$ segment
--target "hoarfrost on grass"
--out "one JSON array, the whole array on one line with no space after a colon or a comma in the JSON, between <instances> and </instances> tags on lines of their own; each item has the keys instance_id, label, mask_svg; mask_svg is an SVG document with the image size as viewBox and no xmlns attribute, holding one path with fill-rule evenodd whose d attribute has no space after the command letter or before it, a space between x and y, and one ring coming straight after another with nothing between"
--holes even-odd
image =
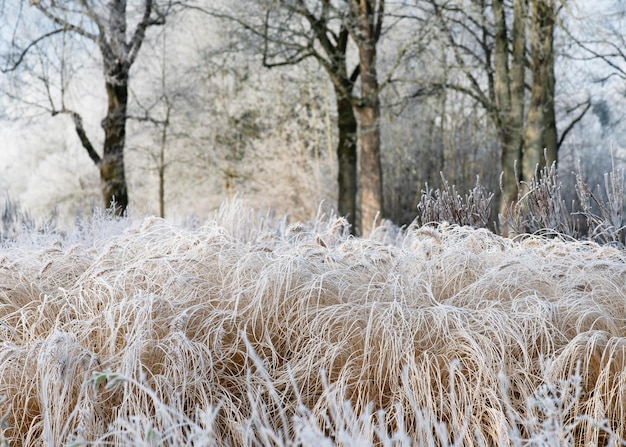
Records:
<instances>
[{"instance_id":1,"label":"hoarfrost on grass","mask_svg":"<svg viewBox=\"0 0 626 447\"><path fill-rule=\"evenodd\" d=\"M3 442L13 445L386 445L620 445L626 432L626 346L623 322L626 317L625 253L615 247L537 237L505 239L482 230L447 225L399 230L382 226L367 239L349 237L344 219L328 216L290 226L284 218L260 217L234 201L198 228L183 228L158 218L81 227L76 233L49 238L25 236L3 246L0 261L0 386Z\"/></svg>"}]
</instances>

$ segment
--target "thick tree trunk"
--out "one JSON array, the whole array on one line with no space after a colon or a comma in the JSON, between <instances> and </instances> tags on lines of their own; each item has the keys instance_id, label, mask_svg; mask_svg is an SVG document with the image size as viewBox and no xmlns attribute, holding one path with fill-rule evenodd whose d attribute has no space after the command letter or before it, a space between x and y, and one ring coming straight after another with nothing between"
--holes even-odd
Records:
<instances>
[{"instance_id":1,"label":"thick tree trunk","mask_svg":"<svg viewBox=\"0 0 626 447\"><path fill-rule=\"evenodd\" d=\"M526 13L525 0L514 0L514 9L512 29L511 33L513 56L509 65L509 43L504 4L504 0L494 0L493 7L495 30L494 77L496 108L494 113L496 125L500 136L501 148L502 178L502 189L499 204L499 213L506 217L510 205L517 199L519 175L518 170L521 169L523 133L525 53L525 27Z\"/></svg>"},{"instance_id":2,"label":"thick tree trunk","mask_svg":"<svg viewBox=\"0 0 626 447\"><path fill-rule=\"evenodd\" d=\"M105 135L103 147L103 155L99 167L102 192L105 207L112 207L116 215L124 215L128 205L128 194L125 176L124 154L126 131L129 73L134 58L133 53L138 50L145 35L145 28L138 27L133 40L137 38L138 42L127 44L126 39L127 30L126 17L126 0L111 0L107 5L109 10L108 29L108 37L100 34L98 42L102 54L106 92L108 101L107 114L101 123ZM147 0L144 21L149 18L151 2Z\"/></svg>"},{"instance_id":3,"label":"thick tree trunk","mask_svg":"<svg viewBox=\"0 0 626 447\"><path fill-rule=\"evenodd\" d=\"M536 78L538 83L540 77L545 81L544 76L539 76L539 73L535 73L533 83L531 89L531 95L525 131L522 178L525 182L531 180L535 175L545 164L545 160L543 154L543 128L545 117L543 105L544 91L545 84L537 84L535 80Z\"/></svg>"},{"instance_id":4,"label":"thick tree trunk","mask_svg":"<svg viewBox=\"0 0 626 447\"><path fill-rule=\"evenodd\" d=\"M360 170L360 210L361 214L360 223L360 234L365 235L369 234L371 229L382 216L383 205L382 182L382 174L380 144L381 144L379 123L380 119L380 107L378 101L367 106L361 107L359 111L361 130L361 153L359 166Z\"/></svg>"},{"instance_id":5,"label":"thick tree trunk","mask_svg":"<svg viewBox=\"0 0 626 447\"><path fill-rule=\"evenodd\" d=\"M346 216L353 229L354 229L356 224L357 194L357 137L358 127L352 103L343 92L336 89L335 92L337 99L337 111L338 115L337 122L339 139L337 148L338 168L338 211L341 216Z\"/></svg>"},{"instance_id":6,"label":"thick tree trunk","mask_svg":"<svg viewBox=\"0 0 626 447\"><path fill-rule=\"evenodd\" d=\"M377 76L377 52L376 48L379 36L382 17L382 0L378 7L378 18L374 1L361 0L357 8L358 27L355 33L355 40L358 46L361 83L361 103L358 109L360 124L360 155L359 159L360 223L359 232L363 235L369 234L376 221L382 218L383 202L380 121L381 113L380 109L379 86Z\"/></svg>"},{"instance_id":7,"label":"thick tree trunk","mask_svg":"<svg viewBox=\"0 0 626 447\"><path fill-rule=\"evenodd\" d=\"M296 10L298 14L302 14L310 23L314 33L311 42L318 41L328 58L321 58L323 66L326 70L333 84L336 101L337 115L338 144L336 149L338 164L338 197L337 204L338 212L341 216L346 217L351 226L351 232L356 235L357 229L357 193L358 189L357 142L358 127L352 95L354 84L360 73L358 67L348 76L346 56L350 34L348 23L343 23L333 42L328 37L329 32L328 23L328 10L318 19L308 8Z\"/></svg>"},{"instance_id":8,"label":"thick tree trunk","mask_svg":"<svg viewBox=\"0 0 626 447\"><path fill-rule=\"evenodd\" d=\"M106 90L108 98L108 107L107 114L101 124L105 134L103 155L99 165L101 185L104 203L107 208L112 206L116 215L123 215L128 205L128 194L125 176L124 153L126 130L128 91L128 79L126 70L126 77L117 72L117 76L111 76L110 81L106 83Z\"/></svg>"},{"instance_id":9,"label":"thick tree trunk","mask_svg":"<svg viewBox=\"0 0 626 447\"><path fill-rule=\"evenodd\" d=\"M534 0L532 4L531 41L532 78L531 95L525 132L523 172L523 180L530 181L538 171L546 165L556 161L557 141L554 111L554 57L553 52L554 6L551 0Z\"/></svg>"}]
</instances>

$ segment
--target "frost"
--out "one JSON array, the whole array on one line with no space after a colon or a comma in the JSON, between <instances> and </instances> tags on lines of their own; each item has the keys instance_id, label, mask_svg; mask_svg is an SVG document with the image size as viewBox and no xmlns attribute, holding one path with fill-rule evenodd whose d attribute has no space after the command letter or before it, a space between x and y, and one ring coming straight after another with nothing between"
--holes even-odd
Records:
<instances>
[{"instance_id":1,"label":"frost","mask_svg":"<svg viewBox=\"0 0 626 447\"><path fill-rule=\"evenodd\" d=\"M626 341L623 336L626 254L615 247L536 236L509 240L486 231L449 225L375 231L370 239L349 236L344 219L321 215L312 221L289 224L286 218L261 215L235 201L225 205L201 226L183 227L156 217L138 221L105 217L84 222L76 231L53 237L33 237L27 232L2 247L0 254L0 385L2 428L0 442L55 445L150 445L489 446L620 445L626 432Z\"/></svg>"}]
</instances>

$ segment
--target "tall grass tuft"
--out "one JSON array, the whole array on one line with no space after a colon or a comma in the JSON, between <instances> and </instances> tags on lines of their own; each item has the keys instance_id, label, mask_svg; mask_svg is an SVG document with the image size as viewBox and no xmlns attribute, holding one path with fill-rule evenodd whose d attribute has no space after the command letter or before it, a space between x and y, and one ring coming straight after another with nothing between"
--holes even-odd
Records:
<instances>
[{"instance_id":1,"label":"tall grass tuft","mask_svg":"<svg viewBox=\"0 0 626 447\"><path fill-rule=\"evenodd\" d=\"M626 305L626 254L616 247L534 236L511 241L484 230L449 225L409 227L390 237L352 238L344 218L321 216L310 222L288 224L283 218L262 218L235 202L225 206L200 228L181 228L159 218L98 224L66 236L4 245L0 259L0 415L4 415L0 442L13 446L163 446L294 446L298 445L343 446L454 446L619 445L626 434Z\"/></svg>"}]
</instances>

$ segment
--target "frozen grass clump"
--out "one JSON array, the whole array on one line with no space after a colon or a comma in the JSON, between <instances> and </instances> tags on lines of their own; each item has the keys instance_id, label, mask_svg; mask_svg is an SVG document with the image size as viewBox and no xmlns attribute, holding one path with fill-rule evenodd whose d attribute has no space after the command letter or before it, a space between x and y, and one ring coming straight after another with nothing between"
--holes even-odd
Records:
<instances>
[{"instance_id":1,"label":"frozen grass clump","mask_svg":"<svg viewBox=\"0 0 626 447\"><path fill-rule=\"evenodd\" d=\"M507 240L487 231L447 225L393 231L383 227L368 238L349 237L345 220L328 215L300 225L268 216L262 219L236 202L226 205L201 227L185 229L154 217L140 222L116 221L112 230L103 223L59 239L18 240L3 247L0 256L0 381L2 441L12 446L51 445L361 446L366 445L484 446L497 445L619 445L626 432L626 254L617 248L593 243L529 237Z\"/></svg>"}]
</instances>

